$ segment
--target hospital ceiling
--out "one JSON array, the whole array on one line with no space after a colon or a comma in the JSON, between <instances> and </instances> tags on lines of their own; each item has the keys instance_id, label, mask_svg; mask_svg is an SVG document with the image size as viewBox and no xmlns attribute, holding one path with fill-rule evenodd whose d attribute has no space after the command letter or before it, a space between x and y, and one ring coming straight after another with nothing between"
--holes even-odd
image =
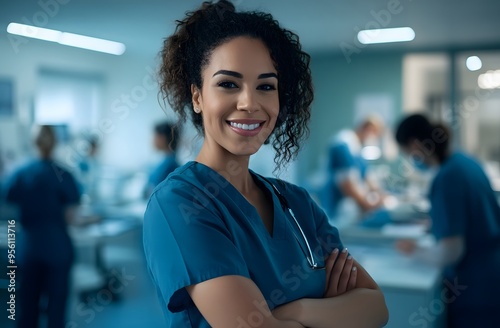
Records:
<instances>
[{"instance_id":1,"label":"hospital ceiling","mask_svg":"<svg viewBox=\"0 0 500 328\"><path fill-rule=\"evenodd\" d=\"M361 51L369 50L427 50L457 48L482 48L500 45L500 1L496 0L459 1L455 0L263 0L233 0L238 8L270 11L286 27L298 33L306 49L312 52L341 52L341 46L347 47L352 46ZM182 17L183 13L196 7L201 2L197 0L32 0L6 1L2 0L0 7L0 37L7 37L6 26L11 22L30 23L43 27L98 37L123 42L127 47L127 54L154 56L158 52L163 38L174 30L174 19ZM390 27L411 26L415 31L416 37L412 42L372 45L362 48L355 40L358 30L377 26Z\"/></svg>"}]
</instances>

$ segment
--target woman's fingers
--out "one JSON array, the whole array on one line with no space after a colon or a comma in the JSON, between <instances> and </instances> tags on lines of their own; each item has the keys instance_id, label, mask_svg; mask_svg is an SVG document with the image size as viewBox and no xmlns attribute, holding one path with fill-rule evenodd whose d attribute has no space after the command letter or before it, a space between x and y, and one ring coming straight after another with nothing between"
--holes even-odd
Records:
<instances>
[{"instance_id":1,"label":"woman's fingers","mask_svg":"<svg viewBox=\"0 0 500 328\"><path fill-rule=\"evenodd\" d=\"M328 281L327 290L325 296L327 297L331 297L335 296L339 294L338 289L339 282L348 254L347 249L345 248L338 254L337 258L333 264L333 266L330 271L330 276Z\"/></svg>"},{"instance_id":2,"label":"woman's fingers","mask_svg":"<svg viewBox=\"0 0 500 328\"><path fill-rule=\"evenodd\" d=\"M357 271L357 267L355 266L353 266L351 270L351 272L349 280L347 287L347 291L349 291L356 288Z\"/></svg>"},{"instance_id":3,"label":"woman's fingers","mask_svg":"<svg viewBox=\"0 0 500 328\"><path fill-rule=\"evenodd\" d=\"M353 263L353 259L351 255L348 255L344 264L343 268L341 272L337 289L337 294L342 294L346 292L347 290L348 283L352 272Z\"/></svg>"},{"instance_id":4,"label":"woman's fingers","mask_svg":"<svg viewBox=\"0 0 500 328\"><path fill-rule=\"evenodd\" d=\"M326 275L325 293L328 291L330 278L332 269L337 258L339 253L339 251L336 247L328 257L325 265Z\"/></svg>"}]
</instances>

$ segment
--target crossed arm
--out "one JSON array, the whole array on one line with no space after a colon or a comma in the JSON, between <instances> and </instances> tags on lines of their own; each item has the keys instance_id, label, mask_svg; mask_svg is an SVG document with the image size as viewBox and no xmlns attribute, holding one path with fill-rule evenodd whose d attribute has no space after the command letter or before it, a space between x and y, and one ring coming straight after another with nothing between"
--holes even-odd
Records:
<instances>
[{"instance_id":1,"label":"crossed arm","mask_svg":"<svg viewBox=\"0 0 500 328\"><path fill-rule=\"evenodd\" d=\"M247 278L240 276L223 276L187 287L188 292L199 310L211 326L221 328L244 328L255 327L278 328L296 328L309 327L313 328L332 327L381 327L387 322L388 314L383 295L377 285L364 269L346 252L332 252L326 263L326 269L327 279L324 298L318 299L300 299L281 306L271 311L268 306L263 295L254 282Z\"/></svg>"}]
</instances>

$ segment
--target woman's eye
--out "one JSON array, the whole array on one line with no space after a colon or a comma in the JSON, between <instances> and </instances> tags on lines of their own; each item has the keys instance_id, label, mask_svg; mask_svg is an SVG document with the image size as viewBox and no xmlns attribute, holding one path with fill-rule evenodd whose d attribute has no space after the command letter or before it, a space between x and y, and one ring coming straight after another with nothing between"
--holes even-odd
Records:
<instances>
[{"instance_id":1,"label":"woman's eye","mask_svg":"<svg viewBox=\"0 0 500 328\"><path fill-rule=\"evenodd\" d=\"M235 84L235 83L227 81L223 81L223 82L218 83L218 86L224 88L228 88L230 89L239 87Z\"/></svg>"},{"instance_id":2,"label":"woman's eye","mask_svg":"<svg viewBox=\"0 0 500 328\"><path fill-rule=\"evenodd\" d=\"M265 85L261 85L256 89L266 91L276 90L276 87L274 85L268 84L263 84Z\"/></svg>"}]
</instances>

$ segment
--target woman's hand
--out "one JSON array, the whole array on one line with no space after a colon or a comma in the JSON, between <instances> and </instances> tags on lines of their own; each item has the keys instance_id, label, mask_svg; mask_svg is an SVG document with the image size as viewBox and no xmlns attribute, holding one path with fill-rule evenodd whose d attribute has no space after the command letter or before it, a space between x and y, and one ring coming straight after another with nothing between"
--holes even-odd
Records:
<instances>
[{"instance_id":1,"label":"woman's hand","mask_svg":"<svg viewBox=\"0 0 500 328\"><path fill-rule=\"evenodd\" d=\"M397 250L406 255L410 255L414 253L417 247L417 245L416 241L409 239L403 239L397 241L395 247L396 245Z\"/></svg>"},{"instance_id":2,"label":"woman's hand","mask_svg":"<svg viewBox=\"0 0 500 328\"><path fill-rule=\"evenodd\" d=\"M324 297L326 298L338 296L356 287L357 272L357 268L353 266L354 260L348 253L347 249L345 248L339 253L339 249L336 249L331 253L326 262L326 287Z\"/></svg>"}]
</instances>

